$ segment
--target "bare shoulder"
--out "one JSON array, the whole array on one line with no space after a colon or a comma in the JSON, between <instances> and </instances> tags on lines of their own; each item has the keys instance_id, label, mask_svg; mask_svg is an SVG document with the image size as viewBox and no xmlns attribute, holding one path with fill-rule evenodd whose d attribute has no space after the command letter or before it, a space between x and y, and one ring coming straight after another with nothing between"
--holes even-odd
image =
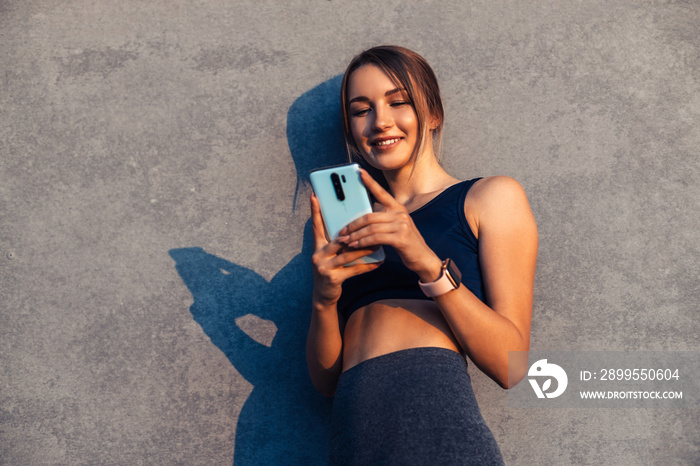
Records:
<instances>
[{"instance_id":1,"label":"bare shoulder","mask_svg":"<svg viewBox=\"0 0 700 466\"><path fill-rule=\"evenodd\" d=\"M516 200L519 198L526 198L525 191L519 182L513 178L508 176L490 176L477 181L472 187L468 194L469 198L474 202L480 204L493 202L498 203L509 200Z\"/></svg>"},{"instance_id":2,"label":"bare shoulder","mask_svg":"<svg viewBox=\"0 0 700 466\"><path fill-rule=\"evenodd\" d=\"M535 225L534 220L525 191L520 183L512 177L506 176L490 176L475 182L469 191L465 203L465 214L470 225L477 232L483 232L485 228L492 226L502 228L506 223L514 222Z\"/></svg>"}]
</instances>

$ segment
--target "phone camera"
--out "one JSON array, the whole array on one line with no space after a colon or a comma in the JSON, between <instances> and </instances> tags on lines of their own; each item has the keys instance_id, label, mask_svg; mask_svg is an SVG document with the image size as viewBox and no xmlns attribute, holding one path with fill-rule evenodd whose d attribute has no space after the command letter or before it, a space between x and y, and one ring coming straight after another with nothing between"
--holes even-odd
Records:
<instances>
[{"instance_id":1,"label":"phone camera","mask_svg":"<svg viewBox=\"0 0 700 466\"><path fill-rule=\"evenodd\" d=\"M337 197L339 201L341 201L345 200L345 195L343 190L342 187L339 175L336 173L332 173L330 177Z\"/></svg>"}]
</instances>

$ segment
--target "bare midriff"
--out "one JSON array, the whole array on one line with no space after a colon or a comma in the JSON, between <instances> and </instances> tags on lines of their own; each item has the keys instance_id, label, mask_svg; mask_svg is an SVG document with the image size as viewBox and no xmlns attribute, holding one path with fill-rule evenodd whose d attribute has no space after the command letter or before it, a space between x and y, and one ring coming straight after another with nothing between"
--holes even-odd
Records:
<instances>
[{"instance_id":1,"label":"bare midriff","mask_svg":"<svg viewBox=\"0 0 700 466\"><path fill-rule=\"evenodd\" d=\"M361 308L352 313L344 329L343 372L366 360L404 349L427 347L440 347L460 352L460 347L436 303L431 300L399 299L389 299L375 302Z\"/></svg>"}]
</instances>

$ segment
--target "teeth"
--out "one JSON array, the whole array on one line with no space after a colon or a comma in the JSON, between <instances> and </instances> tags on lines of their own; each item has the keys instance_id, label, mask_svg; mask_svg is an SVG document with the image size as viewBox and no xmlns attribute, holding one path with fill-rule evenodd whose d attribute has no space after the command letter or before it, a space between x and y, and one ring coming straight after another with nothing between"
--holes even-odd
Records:
<instances>
[{"instance_id":1,"label":"teeth","mask_svg":"<svg viewBox=\"0 0 700 466\"><path fill-rule=\"evenodd\" d=\"M376 145L381 146L389 145L399 141L400 138L393 138L395 139L391 139L377 142Z\"/></svg>"}]
</instances>

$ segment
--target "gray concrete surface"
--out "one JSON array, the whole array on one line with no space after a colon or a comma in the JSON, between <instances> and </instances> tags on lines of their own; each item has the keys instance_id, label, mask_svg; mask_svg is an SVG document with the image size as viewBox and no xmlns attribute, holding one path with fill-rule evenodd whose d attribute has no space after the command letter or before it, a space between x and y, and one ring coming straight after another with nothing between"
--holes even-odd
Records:
<instances>
[{"instance_id":1,"label":"gray concrete surface","mask_svg":"<svg viewBox=\"0 0 700 466\"><path fill-rule=\"evenodd\" d=\"M339 156L333 90L350 57L373 44L398 43L417 50L431 62L442 84L447 116L443 156L446 167L458 178L498 174L512 175L526 187L541 236L532 333L533 350L697 350L700 252L700 3L696 1L384 1L179 1L0 1L0 464L324 464L329 404L313 392L306 377L302 351L309 303L307 170ZM507 394L475 370L471 372L483 413L498 440L508 464L699 464L698 410L526 410L507 407Z\"/></svg>"}]
</instances>

